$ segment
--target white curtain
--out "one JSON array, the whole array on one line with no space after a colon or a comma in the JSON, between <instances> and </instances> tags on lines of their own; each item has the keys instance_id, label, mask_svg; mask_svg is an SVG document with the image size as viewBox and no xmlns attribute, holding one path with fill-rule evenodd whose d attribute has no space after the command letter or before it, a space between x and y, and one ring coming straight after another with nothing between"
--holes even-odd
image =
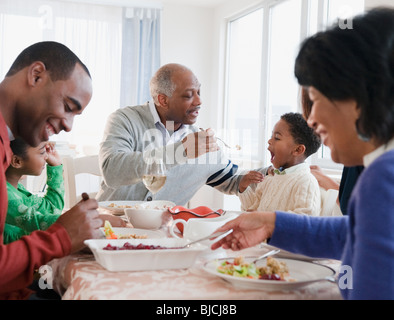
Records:
<instances>
[{"instance_id":1,"label":"white curtain","mask_svg":"<svg viewBox=\"0 0 394 320\"><path fill-rule=\"evenodd\" d=\"M122 70L121 95L120 102L122 107L137 105L145 103L150 99L149 82L154 73L160 66L160 28L161 10L149 8L123 8L123 15L122 52Z\"/></svg>"},{"instance_id":2,"label":"white curtain","mask_svg":"<svg viewBox=\"0 0 394 320\"><path fill-rule=\"evenodd\" d=\"M122 9L118 7L88 5L59 2L57 9L62 11L55 14L52 39L66 45L76 53L89 69L92 75L93 91L92 100L82 115L75 117L73 129L70 133L64 133L52 139L60 141L66 141L76 146L79 153L83 153L83 147L88 146L96 152L102 139L102 133L108 116L120 106L121 65L120 65L122 42L122 26L121 15Z\"/></svg>"}]
</instances>

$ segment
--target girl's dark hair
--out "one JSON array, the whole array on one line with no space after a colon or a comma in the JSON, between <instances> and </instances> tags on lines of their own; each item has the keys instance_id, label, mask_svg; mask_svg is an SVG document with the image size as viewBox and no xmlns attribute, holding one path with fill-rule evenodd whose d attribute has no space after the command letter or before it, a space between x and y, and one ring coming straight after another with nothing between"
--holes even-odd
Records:
<instances>
[{"instance_id":1,"label":"girl's dark hair","mask_svg":"<svg viewBox=\"0 0 394 320\"><path fill-rule=\"evenodd\" d=\"M21 157L22 159L26 159L27 157L27 151L30 146L22 139L20 138L15 138L15 140L13 140L10 142L10 146L14 155Z\"/></svg>"},{"instance_id":2,"label":"girl's dark hair","mask_svg":"<svg viewBox=\"0 0 394 320\"><path fill-rule=\"evenodd\" d=\"M7 77L11 76L28 66L37 61L41 61L43 63L50 74L52 81L63 80L68 80L77 63L81 65L88 75L91 77L88 69L74 53L67 47L63 44L51 41L47 41L45 42L40 42L32 45L22 51L12 65L6 76Z\"/></svg>"},{"instance_id":3,"label":"girl's dark hair","mask_svg":"<svg viewBox=\"0 0 394 320\"><path fill-rule=\"evenodd\" d=\"M280 117L288 124L290 129L290 133L296 143L304 145L306 149L305 154L306 158L318 151L321 145L321 141L318 135L316 135L313 129L309 127L307 123L302 114L298 113L286 113Z\"/></svg>"},{"instance_id":4,"label":"girl's dark hair","mask_svg":"<svg viewBox=\"0 0 394 320\"><path fill-rule=\"evenodd\" d=\"M376 8L363 15L355 17L352 22L352 28L344 28L339 24L324 32L319 33L309 38L302 45L295 66L295 74L301 86L313 86L332 101L338 101L352 99L356 101L360 110L360 117L356 124L360 136L374 138L381 143L386 143L394 137L394 9L384 8Z\"/></svg>"}]
</instances>

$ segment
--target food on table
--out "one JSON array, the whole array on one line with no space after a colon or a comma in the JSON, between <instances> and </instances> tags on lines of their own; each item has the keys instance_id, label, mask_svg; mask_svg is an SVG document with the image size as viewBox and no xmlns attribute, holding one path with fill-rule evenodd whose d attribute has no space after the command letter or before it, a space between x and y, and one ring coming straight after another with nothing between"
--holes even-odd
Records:
<instances>
[{"instance_id":1,"label":"food on table","mask_svg":"<svg viewBox=\"0 0 394 320\"><path fill-rule=\"evenodd\" d=\"M237 257L232 262L226 261L222 262L217 268L217 271L223 274L239 277L254 279L268 280L287 281L296 281L293 279L289 278L289 271L287 266L285 262L279 261L272 257L268 257L267 260L266 266L262 267L258 267L253 263L249 263L245 262L243 257Z\"/></svg>"},{"instance_id":2,"label":"food on table","mask_svg":"<svg viewBox=\"0 0 394 320\"><path fill-rule=\"evenodd\" d=\"M119 234L118 236L117 234L117 239L147 239L147 235L128 234Z\"/></svg>"},{"instance_id":3,"label":"food on table","mask_svg":"<svg viewBox=\"0 0 394 320\"><path fill-rule=\"evenodd\" d=\"M285 262L280 262L274 258L272 257L268 257L266 266L259 269L260 273L260 279L271 280L285 280L287 279L289 275L289 271L287 266Z\"/></svg>"},{"instance_id":4,"label":"food on table","mask_svg":"<svg viewBox=\"0 0 394 320\"><path fill-rule=\"evenodd\" d=\"M120 235L115 234L115 233L110 222L107 219L104 224L104 229L105 237L108 239L145 239L148 237L145 235L127 234L126 235L118 234Z\"/></svg>"},{"instance_id":5,"label":"food on table","mask_svg":"<svg viewBox=\"0 0 394 320\"><path fill-rule=\"evenodd\" d=\"M127 205L118 205L114 203L112 203L107 206L110 208L117 208L121 209L126 208L132 208L135 206Z\"/></svg>"},{"instance_id":6,"label":"food on table","mask_svg":"<svg viewBox=\"0 0 394 320\"><path fill-rule=\"evenodd\" d=\"M177 249L181 247L173 247L169 248L160 246L150 245L139 244L137 245L133 245L127 242L122 246L121 247L117 246L114 246L110 244L103 248L103 250L113 251L124 250L152 250L171 249Z\"/></svg>"},{"instance_id":7,"label":"food on table","mask_svg":"<svg viewBox=\"0 0 394 320\"><path fill-rule=\"evenodd\" d=\"M104 232L107 239L117 239L117 236L116 236L114 231L110 222L106 220L104 224Z\"/></svg>"},{"instance_id":8,"label":"food on table","mask_svg":"<svg viewBox=\"0 0 394 320\"><path fill-rule=\"evenodd\" d=\"M112 203L107 206L110 208L114 208L123 209L127 208L134 209L139 209L158 210L166 210L173 207L170 205L164 205L160 206L156 205L138 205L140 204L134 205L118 205L114 203Z\"/></svg>"}]
</instances>

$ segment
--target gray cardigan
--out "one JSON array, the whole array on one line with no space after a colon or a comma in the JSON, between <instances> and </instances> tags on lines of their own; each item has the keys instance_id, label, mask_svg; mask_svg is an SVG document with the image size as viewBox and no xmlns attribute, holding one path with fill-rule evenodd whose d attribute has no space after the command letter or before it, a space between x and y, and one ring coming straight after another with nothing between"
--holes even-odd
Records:
<instances>
[{"instance_id":1,"label":"gray cardigan","mask_svg":"<svg viewBox=\"0 0 394 320\"><path fill-rule=\"evenodd\" d=\"M156 128L148 104L144 105L119 109L109 116L104 132L103 141L100 146L99 159L103 175L103 182L96 198L98 201L133 200L167 200L184 206L205 183L227 194L236 194L238 184L241 177L236 174L238 167L229 160L224 158L223 152L209 153L196 159L187 159L182 141L171 145L154 147L154 152L158 152L164 155L167 172L167 178L165 186L157 193L153 194L146 189L142 181L144 167L143 152L147 147L155 144L148 132L159 132ZM187 125L189 132L197 132L198 128Z\"/></svg>"}]
</instances>

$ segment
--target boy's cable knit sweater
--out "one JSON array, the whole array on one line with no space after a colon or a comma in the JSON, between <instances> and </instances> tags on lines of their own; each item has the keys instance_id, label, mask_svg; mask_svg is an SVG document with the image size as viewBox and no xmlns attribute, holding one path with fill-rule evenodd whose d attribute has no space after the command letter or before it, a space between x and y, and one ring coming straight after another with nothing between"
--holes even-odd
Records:
<instances>
[{"instance_id":1,"label":"boy's cable knit sweater","mask_svg":"<svg viewBox=\"0 0 394 320\"><path fill-rule=\"evenodd\" d=\"M321 209L321 202L320 189L316 178L312 175L308 164L302 163L289 168L280 173L273 176L267 175L261 183L259 183L255 189L248 187L243 193L239 193L243 211L251 210L254 211L281 211L305 214L313 216L319 216Z\"/></svg>"}]
</instances>

